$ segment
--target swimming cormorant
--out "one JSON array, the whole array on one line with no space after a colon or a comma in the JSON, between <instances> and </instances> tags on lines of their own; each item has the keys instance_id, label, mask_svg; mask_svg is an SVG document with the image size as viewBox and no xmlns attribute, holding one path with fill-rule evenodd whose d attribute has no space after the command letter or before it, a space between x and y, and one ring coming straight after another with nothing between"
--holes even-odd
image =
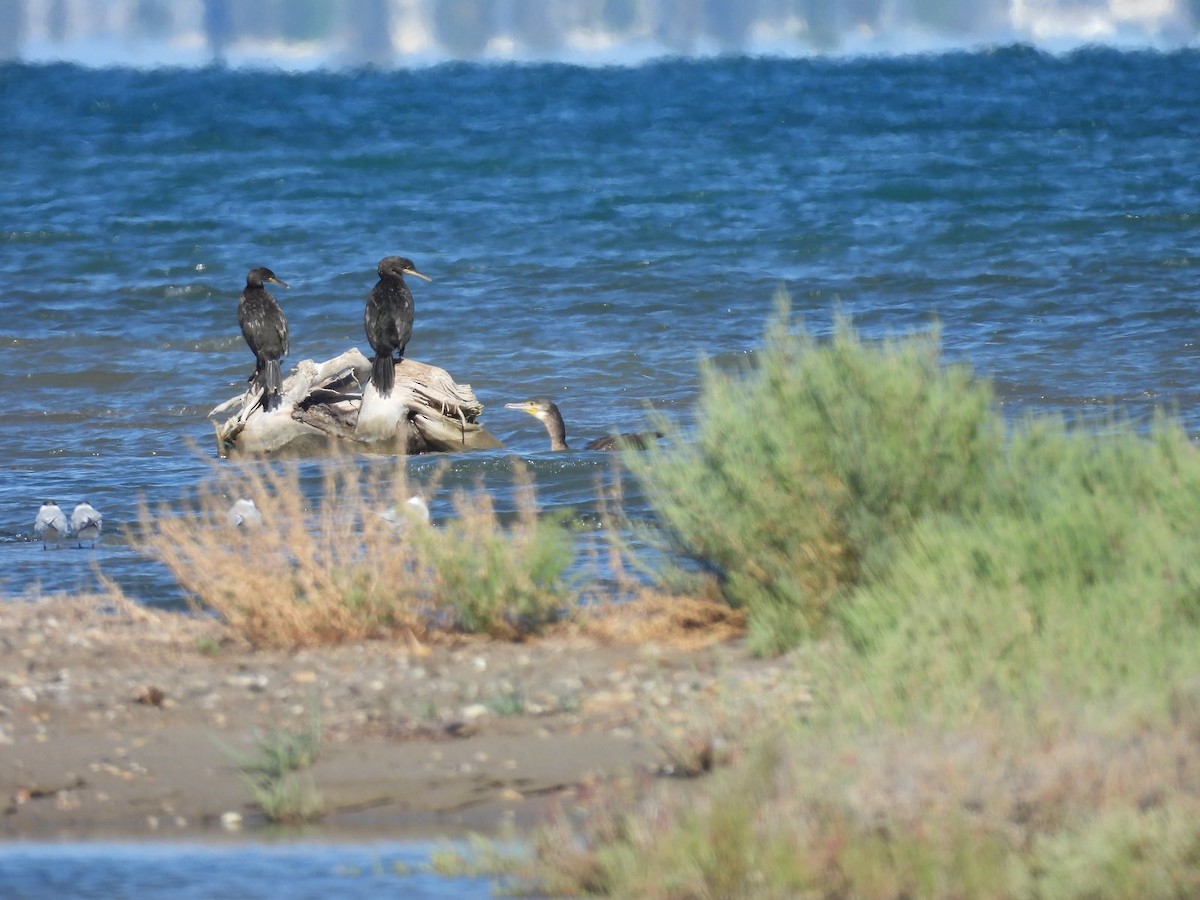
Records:
<instances>
[{"instance_id":1,"label":"swimming cormorant","mask_svg":"<svg viewBox=\"0 0 1200 900\"><path fill-rule=\"evenodd\" d=\"M90 541L93 548L102 531L102 514L86 501L80 501L73 511L71 518L71 526L78 542L78 546L82 548L83 541Z\"/></svg>"},{"instance_id":2,"label":"swimming cormorant","mask_svg":"<svg viewBox=\"0 0 1200 900\"><path fill-rule=\"evenodd\" d=\"M264 282L272 282L287 288L287 284L276 277L269 268L257 267L248 271L246 286L239 301L238 316L243 336L256 358L256 369L249 379L263 387L261 404L268 413L280 406L282 386L280 359L288 353L288 326L282 310L272 294L264 288Z\"/></svg>"},{"instance_id":3,"label":"swimming cormorant","mask_svg":"<svg viewBox=\"0 0 1200 900\"><path fill-rule=\"evenodd\" d=\"M540 397L517 403L505 404L506 408L520 410L529 414L542 421L550 438L551 450L557 451L569 449L566 439L566 427L559 409L550 399ZM585 445L583 449L604 451L624 449L644 450L654 440L663 436L660 432L652 433L628 433L607 435L594 439Z\"/></svg>"},{"instance_id":4,"label":"swimming cormorant","mask_svg":"<svg viewBox=\"0 0 1200 900\"><path fill-rule=\"evenodd\" d=\"M378 267L379 280L367 298L364 315L366 336L375 355L372 362L371 382L382 397L389 396L394 384L394 369L396 356L402 360L405 348L411 336L414 313L413 297L403 278L405 274L414 275L428 281L433 280L416 270L412 261L404 257L390 256L382 259Z\"/></svg>"}]
</instances>

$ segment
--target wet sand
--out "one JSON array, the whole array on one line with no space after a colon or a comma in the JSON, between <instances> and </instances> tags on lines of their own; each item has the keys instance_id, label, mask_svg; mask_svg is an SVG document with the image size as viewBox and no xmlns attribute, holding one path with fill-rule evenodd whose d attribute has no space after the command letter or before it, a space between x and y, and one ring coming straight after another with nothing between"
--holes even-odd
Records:
<instances>
[{"instance_id":1,"label":"wet sand","mask_svg":"<svg viewBox=\"0 0 1200 900\"><path fill-rule=\"evenodd\" d=\"M666 748L704 739L706 723L745 696L762 703L795 679L786 662L755 660L735 641L692 651L657 644L619 645L571 632L521 644L470 640L446 647L387 640L291 652L251 650L217 622L120 603L107 613L93 599L58 599L0 604L0 836L7 839L200 838L251 834L270 825L253 803L239 765L273 729L297 731L317 721L322 735L319 760L305 772L321 795L325 813L303 833L330 839L436 838L534 825L555 809L569 812L611 779L663 777L680 759Z\"/></svg>"}]
</instances>

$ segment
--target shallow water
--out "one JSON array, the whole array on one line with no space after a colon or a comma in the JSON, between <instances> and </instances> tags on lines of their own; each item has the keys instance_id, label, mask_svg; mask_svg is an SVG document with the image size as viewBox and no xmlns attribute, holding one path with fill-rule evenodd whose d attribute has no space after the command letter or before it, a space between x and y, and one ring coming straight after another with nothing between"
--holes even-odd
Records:
<instances>
[{"instance_id":1,"label":"shallow water","mask_svg":"<svg viewBox=\"0 0 1200 900\"><path fill-rule=\"evenodd\" d=\"M845 59L673 59L625 68L455 63L408 71L353 70L297 74L212 68L143 71L15 64L0 66L0 240L0 388L6 401L0 439L0 590L7 595L90 587L100 571L146 604L178 603L178 589L161 566L137 555L121 534L141 498L170 503L209 472L213 446L206 411L236 392L253 363L236 325L236 302L248 267L267 264L292 286L276 291L292 326L291 363L365 346L361 312L380 256L402 252L435 280L413 284L418 316L409 352L471 384L486 408L483 420L510 451L451 455L447 484L511 485L509 452L532 465L543 505L594 520L594 480L611 462L603 453L551 454L539 423L502 405L538 393L558 400L577 443L616 428L638 427L648 406L688 422L702 356L732 366L752 358L780 288L812 332L827 335L834 310L849 312L868 337L941 325L946 353L994 379L1006 412L1041 409L1101 415L1109 402L1141 421L1157 406L1173 407L1197 431L1196 254L1200 208L1200 53L1092 50L1057 56L1017 47L972 53ZM107 536L96 550L46 550L30 540L34 513L45 496L68 506L85 497L106 514ZM446 490L432 503L435 520L451 511ZM418 483L434 462L409 462ZM634 515L647 512L635 491L627 497Z\"/></svg>"},{"instance_id":2,"label":"shallow water","mask_svg":"<svg viewBox=\"0 0 1200 900\"><path fill-rule=\"evenodd\" d=\"M7 900L42 900L48 896L68 900L121 900L125 898L170 897L191 900L220 897L252 900L283 897L299 899L403 897L421 900L493 897L490 885L482 879L446 878L421 871L434 847L418 844L340 845L298 843L266 845L75 843L0 844L0 891Z\"/></svg>"}]
</instances>

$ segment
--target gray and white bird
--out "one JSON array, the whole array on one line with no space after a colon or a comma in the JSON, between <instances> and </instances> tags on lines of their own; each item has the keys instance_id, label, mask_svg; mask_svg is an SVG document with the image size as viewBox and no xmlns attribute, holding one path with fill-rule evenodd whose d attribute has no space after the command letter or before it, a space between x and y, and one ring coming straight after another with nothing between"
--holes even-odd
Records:
<instances>
[{"instance_id":1,"label":"gray and white bird","mask_svg":"<svg viewBox=\"0 0 1200 900\"><path fill-rule=\"evenodd\" d=\"M227 513L227 522L231 527L246 528L254 528L262 525L262 516L253 499L245 498L239 498L229 509Z\"/></svg>"},{"instance_id":2,"label":"gray and white bird","mask_svg":"<svg viewBox=\"0 0 1200 900\"><path fill-rule=\"evenodd\" d=\"M420 522L428 524L431 520L431 516L429 507L423 496L414 494L405 503L405 507L411 517Z\"/></svg>"},{"instance_id":3,"label":"gray and white bird","mask_svg":"<svg viewBox=\"0 0 1200 900\"><path fill-rule=\"evenodd\" d=\"M69 525L65 515L57 504L52 500L46 500L40 507L35 519L34 530L37 535L43 542L44 549L52 542L56 544L61 538L69 533Z\"/></svg>"},{"instance_id":4,"label":"gray and white bird","mask_svg":"<svg viewBox=\"0 0 1200 900\"><path fill-rule=\"evenodd\" d=\"M380 518L387 522L394 533L401 534L411 525L427 525L431 523L431 517L428 505L424 498L418 494L414 494L398 507L390 507L379 513Z\"/></svg>"},{"instance_id":5,"label":"gray and white bird","mask_svg":"<svg viewBox=\"0 0 1200 900\"><path fill-rule=\"evenodd\" d=\"M93 548L100 535L102 528L102 514L93 507L86 501L81 501L76 505L71 517L71 526L78 542L77 546L82 548L84 541L90 541Z\"/></svg>"}]
</instances>

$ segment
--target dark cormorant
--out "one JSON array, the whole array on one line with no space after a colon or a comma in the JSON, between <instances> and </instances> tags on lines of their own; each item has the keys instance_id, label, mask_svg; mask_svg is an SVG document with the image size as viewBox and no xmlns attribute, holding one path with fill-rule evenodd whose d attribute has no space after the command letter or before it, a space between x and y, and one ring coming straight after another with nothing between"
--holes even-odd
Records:
<instances>
[{"instance_id":1,"label":"dark cormorant","mask_svg":"<svg viewBox=\"0 0 1200 900\"><path fill-rule=\"evenodd\" d=\"M268 413L278 407L281 401L282 379L280 359L288 353L288 326L282 310L272 294L264 288L264 282L272 282L287 288L287 284L276 277L270 269L258 266L248 272L246 286L239 301L238 310L239 323L245 340L256 357L256 369L249 379L263 387L261 404Z\"/></svg>"},{"instance_id":2,"label":"dark cormorant","mask_svg":"<svg viewBox=\"0 0 1200 900\"><path fill-rule=\"evenodd\" d=\"M364 321L366 335L375 355L372 362L371 382L382 397L389 396L394 384L395 353L401 360L412 332L414 313L413 297L403 278L405 274L414 275L430 282L429 277L416 270L412 261L403 257L390 256L382 259L378 267L379 280L368 297L365 308Z\"/></svg>"},{"instance_id":3,"label":"dark cormorant","mask_svg":"<svg viewBox=\"0 0 1200 900\"><path fill-rule=\"evenodd\" d=\"M542 421L550 438L552 451L569 450L566 440L566 427L558 406L547 398L535 398L519 403L507 403L505 408L521 410ZM584 450L610 450L629 449L644 450L653 440L663 437L660 432L652 433L630 433L606 435L592 440L584 446Z\"/></svg>"}]
</instances>

